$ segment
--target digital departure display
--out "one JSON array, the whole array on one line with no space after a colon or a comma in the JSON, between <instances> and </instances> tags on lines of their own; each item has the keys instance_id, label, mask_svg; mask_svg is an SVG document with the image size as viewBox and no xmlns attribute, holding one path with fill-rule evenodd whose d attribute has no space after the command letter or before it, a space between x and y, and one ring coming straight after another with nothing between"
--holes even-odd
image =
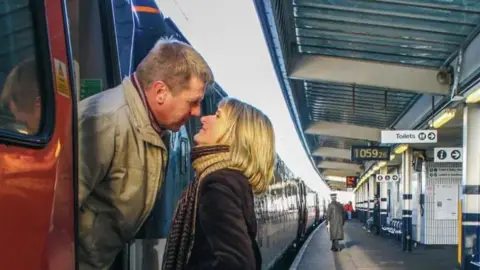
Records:
<instances>
[{"instance_id":1,"label":"digital departure display","mask_svg":"<svg viewBox=\"0 0 480 270\"><path fill-rule=\"evenodd\" d=\"M356 176L347 176L346 179L346 187L349 188L356 188L358 180L358 177Z\"/></svg>"},{"instance_id":2,"label":"digital departure display","mask_svg":"<svg viewBox=\"0 0 480 270\"><path fill-rule=\"evenodd\" d=\"M374 146L352 146L351 151L351 160L354 161L380 160L389 161L390 159L390 147Z\"/></svg>"}]
</instances>

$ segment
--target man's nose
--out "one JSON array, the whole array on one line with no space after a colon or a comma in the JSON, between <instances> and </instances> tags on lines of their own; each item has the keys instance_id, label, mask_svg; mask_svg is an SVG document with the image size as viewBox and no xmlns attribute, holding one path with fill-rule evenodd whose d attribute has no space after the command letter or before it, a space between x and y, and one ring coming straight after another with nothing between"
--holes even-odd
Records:
<instances>
[{"instance_id":1,"label":"man's nose","mask_svg":"<svg viewBox=\"0 0 480 270\"><path fill-rule=\"evenodd\" d=\"M201 107L199 106L194 106L196 107L192 108L191 113L191 115L196 117L200 117L201 113Z\"/></svg>"}]
</instances>

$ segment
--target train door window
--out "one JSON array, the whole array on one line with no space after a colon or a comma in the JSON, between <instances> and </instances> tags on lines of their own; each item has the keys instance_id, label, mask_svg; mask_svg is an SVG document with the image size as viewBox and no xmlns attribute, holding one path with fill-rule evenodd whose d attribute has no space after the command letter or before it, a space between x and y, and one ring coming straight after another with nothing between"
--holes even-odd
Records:
<instances>
[{"instance_id":1,"label":"train door window","mask_svg":"<svg viewBox=\"0 0 480 270\"><path fill-rule=\"evenodd\" d=\"M4 0L0 5L0 138L2 142L19 144L32 147L41 147L47 143L53 131L54 93L47 31L44 7L35 1L21 0ZM66 67L61 71L67 72Z\"/></svg>"},{"instance_id":2,"label":"train door window","mask_svg":"<svg viewBox=\"0 0 480 270\"><path fill-rule=\"evenodd\" d=\"M111 1L84 0L68 0L67 5L72 53L75 63L77 86L79 88L77 92L79 101L83 99L120 84L121 80L120 71L120 66L117 51L114 18Z\"/></svg>"}]
</instances>

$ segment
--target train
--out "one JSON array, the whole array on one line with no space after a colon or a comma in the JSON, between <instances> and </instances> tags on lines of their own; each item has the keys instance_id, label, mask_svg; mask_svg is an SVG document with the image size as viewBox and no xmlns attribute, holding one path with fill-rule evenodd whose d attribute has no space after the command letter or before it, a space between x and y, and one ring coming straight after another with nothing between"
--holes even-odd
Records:
<instances>
[{"instance_id":1,"label":"train","mask_svg":"<svg viewBox=\"0 0 480 270\"><path fill-rule=\"evenodd\" d=\"M58 270L77 269L78 216L77 105L81 99L117 85L132 71L158 38L168 35L189 43L173 21L165 16L154 1L126 0L55 0L33 1L6 0L0 20L6 26L0 29L2 44L0 48L0 92L4 89L5 80L12 69L25 59L34 58L39 90L34 100L39 113L33 114L31 109L20 108L23 116L31 114L29 121L37 121L37 129L28 131L26 119L20 119L18 111L13 112L7 99L0 107L0 221L0 258L5 268L22 270L41 269ZM328 194L320 194L313 190L302 180L295 176L277 154L274 177L267 192L255 197L255 207L258 223L258 240L263 260L262 269L268 269L274 266L288 249L299 247L310 231L324 220ZM199 119L192 119L171 137L167 174L151 214L135 237L118 256L112 269L159 269L168 230L176 203L183 189L193 179L193 171L190 165L190 150L193 145L193 136L200 128ZM202 115L215 113L218 102L228 94L218 83L210 86L202 103Z\"/></svg>"}]
</instances>

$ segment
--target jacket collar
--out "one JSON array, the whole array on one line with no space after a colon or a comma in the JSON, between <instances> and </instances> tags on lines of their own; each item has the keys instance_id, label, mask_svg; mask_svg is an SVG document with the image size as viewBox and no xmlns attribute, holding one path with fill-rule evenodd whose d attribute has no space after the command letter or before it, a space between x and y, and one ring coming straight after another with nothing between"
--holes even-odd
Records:
<instances>
[{"instance_id":1,"label":"jacket collar","mask_svg":"<svg viewBox=\"0 0 480 270\"><path fill-rule=\"evenodd\" d=\"M162 148L167 149L163 140L162 139L169 141L170 132L165 130L161 137L153 128L150 121L147 110L144 105L142 100L132 82L130 77L126 77L122 82L126 102L130 110L130 117L132 121L134 126L138 133L140 138L145 141L154 145Z\"/></svg>"}]
</instances>

